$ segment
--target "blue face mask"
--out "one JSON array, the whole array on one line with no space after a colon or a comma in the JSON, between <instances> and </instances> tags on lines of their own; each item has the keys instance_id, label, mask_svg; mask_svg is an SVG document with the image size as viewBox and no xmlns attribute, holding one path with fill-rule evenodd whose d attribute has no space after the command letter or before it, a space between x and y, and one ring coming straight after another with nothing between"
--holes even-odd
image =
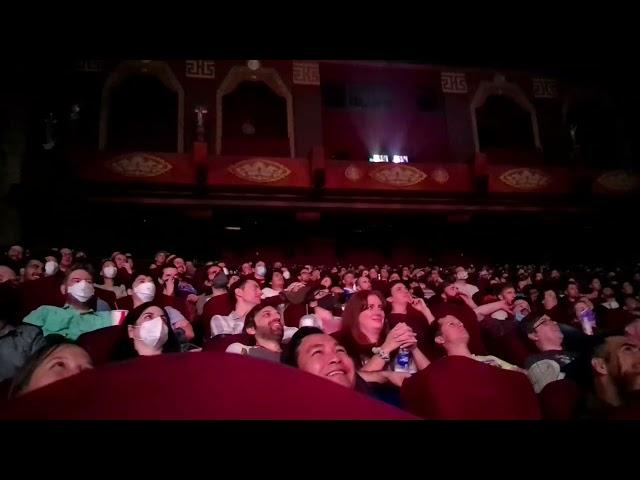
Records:
<instances>
[{"instance_id":1,"label":"blue face mask","mask_svg":"<svg viewBox=\"0 0 640 480\"><path fill-rule=\"evenodd\" d=\"M262 266L258 266L255 270L256 274L262 277L264 277L266 274L266 267Z\"/></svg>"},{"instance_id":2,"label":"blue face mask","mask_svg":"<svg viewBox=\"0 0 640 480\"><path fill-rule=\"evenodd\" d=\"M516 312L515 312L514 316L516 321L519 322L525 317L527 316L528 312L521 310Z\"/></svg>"}]
</instances>

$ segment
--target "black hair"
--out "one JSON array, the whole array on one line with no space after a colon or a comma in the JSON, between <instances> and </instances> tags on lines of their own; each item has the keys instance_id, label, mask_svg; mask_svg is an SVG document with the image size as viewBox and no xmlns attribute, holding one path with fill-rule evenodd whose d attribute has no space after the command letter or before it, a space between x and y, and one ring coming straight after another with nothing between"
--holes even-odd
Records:
<instances>
[{"instance_id":1,"label":"black hair","mask_svg":"<svg viewBox=\"0 0 640 480\"><path fill-rule=\"evenodd\" d=\"M243 330L245 333L248 328L256 328L255 317L259 312L265 308L273 305L268 302L263 301L253 307L252 307L246 315Z\"/></svg>"},{"instance_id":2,"label":"black hair","mask_svg":"<svg viewBox=\"0 0 640 480\"><path fill-rule=\"evenodd\" d=\"M565 290L569 288L570 285L576 285L574 286L578 287L578 283L575 281L571 280L566 283Z\"/></svg>"},{"instance_id":3,"label":"black hair","mask_svg":"<svg viewBox=\"0 0 640 480\"><path fill-rule=\"evenodd\" d=\"M507 283L501 285L500 290L501 295L506 289L513 288L515 291L515 288L512 284L507 282Z\"/></svg>"},{"instance_id":4,"label":"black hair","mask_svg":"<svg viewBox=\"0 0 640 480\"><path fill-rule=\"evenodd\" d=\"M243 289L247 282L252 281L256 282L257 283L255 279L251 277L245 276L240 276L239 280L238 280L229 286L229 292L234 293L236 289Z\"/></svg>"},{"instance_id":5,"label":"black hair","mask_svg":"<svg viewBox=\"0 0 640 480\"><path fill-rule=\"evenodd\" d=\"M230 294L229 299L231 304L234 309L237 304L237 299L235 293L235 289L243 289L247 282L251 281L258 282L252 277L245 276L243 275L235 282L230 285L229 286L228 290Z\"/></svg>"},{"instance_id":6,"label":"black hair","mask_svg":"<svg viewBox=\"0 0 640 480\"><path fill-rule=\"evenodd\" d=\"M298 368L298 359L297 350L305 337L316 334L324 334L323 330L316 327L305 326L298 329L292 337L286 347L283 351L281 357L281 363Z\"/></svg>"},{"instance_id":7,"label":"black hair","mask_svg":"<svg viewBox=\"0 0 640 480\"><path fill-rule=\"evenodd\" d=\"M21 394L29 385L32 377L37 368L51 355L62 346L67 345L73 345L82 348L74 342L61 335L55 334L51 334L44 337L45 344L29 356L23 365L14 377L9 390L8 398L13 398Z\"/></svg>"},{"instance_id":8,"label":"black hair","mask_svg":"<svg viewBox=\"0 0 640 480\"><path fill-rule=\"evenodd\" d=\"M431 343L435 343L435 338L442 335L442 328L440 322L444 317L440 317L435 319L427 328L428 337Z\"/></svg>"},{"instance_id":9,"label":"black hair","mask_svg":"<svg viewBox=\"0 0 640 480\"><path fill-rule=\"evenodd\" d=\"M329 291L331 294L330 290L322 285L318 285L313 288L309 288L306 293L303 301L305 305L307 305L315 301L316 301L316 296L319 292L324 291Z\"/></svg>"},{"instance_id":10,"label":"black hair","mask_svg":"<svg viewBox=\"0 0 640 480\"><path fill-rule=\"evenodd\" d=\"M267 271L265 275L265 280L266 284L271 285L273 281L273 277L275 273L279 273L282 275L283 273L281 269L271 269L267 268Z\"/></svg>"},{"instance_id":11,"label":"black hair","mask_svg":"<svg viewBox=\"0 0 640 480\"><path fill-rule=\"evenodd\" d=\"M532 315L530 314L525 317L520 323L522 332L526 335L534 333L534 326L545 314L536 314Z\"/></svg>"},{"instance_id":12,"label":"black hair","mask_svg":"<svg viewBox=\"0 0 640 480\"><path fill-rule=\"evenodd\" d=\"M180 351L180 345L171 325L168 314L165 308L153 301L146 302L131 310L124 319L123 328L134 325L146 309L152 306L155 306L161 309L166 319L165 324L168 329L168 337L162 349L162 353L171 353ZM133 339L127 338L123 346L117 354L118 359L130 358L138 356L138 354L133 345ZM126 334L126 330L122 333Z\"/></svg>"},{"instance_id":13,"label":"black hair","mask_svg":"<svg viewBox=\"0 0 640 480\"><path fill-rule=\"evenodd\" d=\"M61 253L57 250L47 250L49 251L45 251L42 255L43 260L47 257L54 257L56 262L56 263L60 264L62 257Z\"/></svg>"},{"instance_id":14,"label":"black hair","mask_svg":"<svg viewBox=\"0 0 640 480\"><path fill-rule=\"evenodd\" d=\"M162 265L163 266L158 267L162 273L165 269L166 269L170 268L177 269L176 265L174 263L175 258L181 258L182 257L176 257L169 262Z\"/></svg>"},{"instance_id":15,"label":"black hair","mask_svg":"<svg viewBox=\"0 0 640 480\"><path fill-rule=\"evenodd\" d=\"M307 270L309 274L311 274L313 270L309 271L305 266L300 266L302 267L295 268L294 272L290 272L293 274L295 274L296 279L297 278L301 276L303 270Z\"/></svg>"},{"instance_id":16,"label":"black hair","mask_svg":"<svg viewBox=\"0 0 640 480\"><path fill-rule=\"evenodd\" d=\"M456 283L457 279L454 274L448 274L443 278L443 282L442 285L443 289L448 286Z\"/></svg>"},{"instance_id":17,"label":"black hair","mask_svg":"<svg viewBox=\"0 0 640 480\"><path fill-rule=\"evenodd\" d=\"M389 292L393 289L394 286L398 284L403 284L408 289L411 287L405 281L401 280L393 280L388 283L388 287L387 288Z\"/></svg>"},{"instance_id":18,"label":"black hair","mask_svg":"<svg viewBox=\"0 0 640 480\"><path fill-rule=\"evenodd\" d=\"M67 285L66 284L68 280L72 273L78 270L85 270L91 275L92 279L95 278L94 271L93 267L88 263L74 263L66 272L64 278L63 284Z\"/></svg>"}]
</instances>

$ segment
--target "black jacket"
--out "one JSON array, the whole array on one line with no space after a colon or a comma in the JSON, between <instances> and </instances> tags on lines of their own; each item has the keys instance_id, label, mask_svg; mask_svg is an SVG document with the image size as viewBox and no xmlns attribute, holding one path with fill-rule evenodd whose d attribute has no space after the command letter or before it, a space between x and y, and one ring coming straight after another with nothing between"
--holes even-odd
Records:
<instances>
[{"instance_id":1,"label":"black jacket","mask_svg":"<svg viewBox=\"0 0 640 480\"><path fill-rule=\"evenodd\" d=\"M12 378L23 365L28 357L34 352L44 345L44 339L40 327L24 324L16 327L9 325L0 328L0 382L6 379Z\"/></svg>"}]
</instances>

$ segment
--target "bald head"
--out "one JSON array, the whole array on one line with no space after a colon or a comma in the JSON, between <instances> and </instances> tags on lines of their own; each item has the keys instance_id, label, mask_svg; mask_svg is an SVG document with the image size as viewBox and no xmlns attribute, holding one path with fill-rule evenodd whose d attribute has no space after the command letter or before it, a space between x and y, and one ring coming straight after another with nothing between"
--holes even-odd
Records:
<instances>
[{"instance_id":1,"label":"bald head","mask_svg":"<svg viewBox=\"0 0 640 480\"><path fill-rule=\"evenodd\" d=\"M15 281L16 279L16 273L10 268L6 266L2 265L0 265L0 284L10 281Z\"/></svg>"}]
</instances>

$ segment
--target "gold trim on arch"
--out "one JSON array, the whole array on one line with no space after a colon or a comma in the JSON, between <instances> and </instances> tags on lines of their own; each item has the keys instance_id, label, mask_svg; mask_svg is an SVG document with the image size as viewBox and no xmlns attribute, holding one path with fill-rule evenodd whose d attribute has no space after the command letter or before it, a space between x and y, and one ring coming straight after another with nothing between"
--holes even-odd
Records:
<instances>
[{"instance_id":1,"label":"gold trim on arch","mask_svg":"<svg viewBox=\"0 0 640 480\"><path fill-rule=\"evenodd\" d=\"M215 138L216 154L220 156L222 149L223 115L222 110L222 98L233 91L239 83L246 80L261 81L265 83L277 94L285 98L287 109L287 125L289 141L290 155L291 158L295 157L294 117L293 110L293 99L291 93L275 69L271 68L261 68L254 71L245 66L233 66L220 85L216 93L216 129Z\"/></svg>"},{"instance_id":2,"label":"gold trim on arch","mask_svg":"<svg viewBox=\"0 0 640 480\"><path fill-rule=\"evenodd\" d=\"M99 150L104 151L107 145L108 133L108 122L110 110L110 98L113 88L120 84L125 78L133 74L143 74L155 76L161 80L166 87L178 93L177 143L177 153L184 153L184 100L185 96L183 88L175 76L171 68L166 62L160 61L125 61L118 66L109 76L106 81L102 93L101 108L99 130Z\"/></svg>"},{"instance_id":3,"label":"gold trim on arch","mask_svg":"<svg viewBox=\"0 0 640 480\"><path fill-rule=\"evenodd\" d=\"M480 153L479 133L478 133L476 109L483 105L489 96L494 95L504 95L512 99L521 107L529 113L531 118L533 137L535 148L540 151L542 150L535 107L533 105L522 90L517 84L505 81L503 76L501 80L497 75L493 82L485 81L481 82L476 91L470 105L473 137L476 153Z\"/></svg>"}]
</instances>

